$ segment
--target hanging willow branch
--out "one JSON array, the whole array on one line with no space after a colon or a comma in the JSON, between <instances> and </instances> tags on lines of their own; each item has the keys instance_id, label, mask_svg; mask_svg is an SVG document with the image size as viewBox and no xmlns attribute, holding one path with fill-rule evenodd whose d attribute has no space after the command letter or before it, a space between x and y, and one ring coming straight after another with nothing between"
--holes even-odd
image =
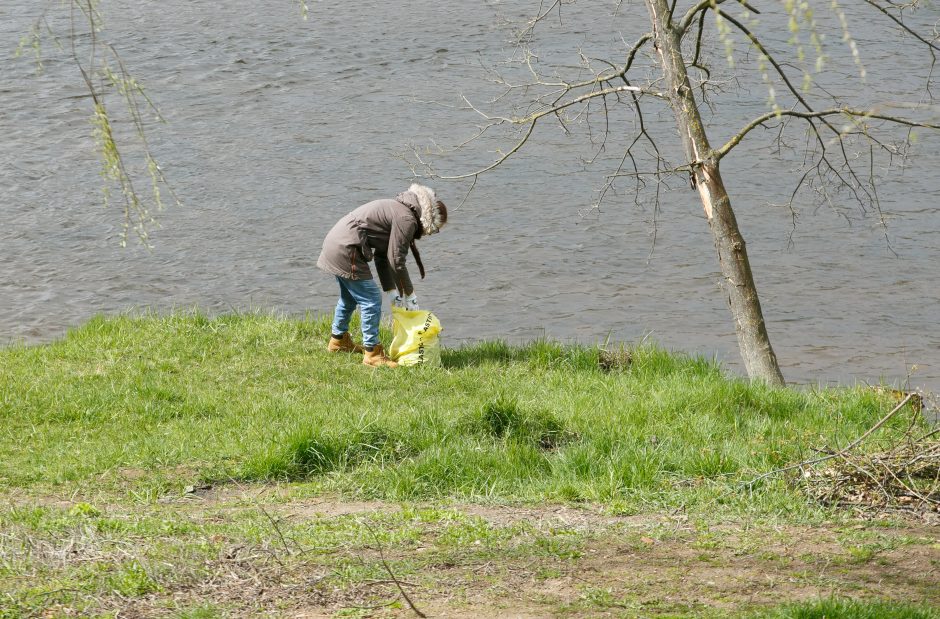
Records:
<instances>
[{"instance_id":1,"label":"hanging willow branch","mask_svg":"<svg viewBox=\"0 0 940 619\"><path fill-rule=\"evenodd\" d=\"M82 79L91 107L92 136L101 162L101 175L104 181L103 198L106 207L112 203L113 190L117 188L123 217L121 243L124 247L131 232L146 246L150 248L149 231L157 225L155 213L163 209L163 190L169 194L176 205L181 203L151 150L147 135L148 115L158 122L165 122L154 102L132 75L115 47L101 37L105 27L98 0L69 0L65 2L49 2L20 44L18 54L28 46L34 51L38 70L43 70L42 38L49 37L57 48L67 53ZM114 98L121 103L115 107L129 120L136 143L129 143L115 131ZM55 11L67 12L68 32L63 35L49 23ZM143 192L137 187L140 174L146 179L150 191ZM128 163L128 155L135 152L134 165ZM145 173L137 173L135 169L143 169Z\"/></svg>"}]
</instances>

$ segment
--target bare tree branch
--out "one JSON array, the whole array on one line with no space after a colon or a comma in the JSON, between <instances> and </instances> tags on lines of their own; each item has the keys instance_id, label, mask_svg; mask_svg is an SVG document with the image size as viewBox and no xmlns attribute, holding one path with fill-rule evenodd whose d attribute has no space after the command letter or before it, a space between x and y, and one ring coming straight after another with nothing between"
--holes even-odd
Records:
<instances>
[{"instance_id":1,"label":"bare tree branch","mask_svg":"<svg viewBox=\"0 0 940 619\"><path fill-rule=\"evenodd\" d=\"M554 115L564 109L583 102L600 97L605 97L624 92L646 94L665 99L665 95L657 91L626 85L593 91L564 102L556 104L521 118L502 118L486 117L499 123L509 123L519 125L528 124L528 128L524 136L506 153L494 162L487 166L474 172L453 176L440 176L439 178L446 180L456 180L474 177L493 169L500 165L521 149L532 134L538 120L547 115Z\"/></svg>"},{"instance_id":2,"label":"bare tree branch","mask_svg":"<svg viewBox=\"0 0 940 619\"><path fill-rule=\"evenodd\" d=\"M710 7L724 19L732 24L744 34L765 58L769 61L783 81L790 93L808 110L812 111L812 107L790 80L780 64L763 44L758 37L743 24L739 21L717 7Z\"/></svg>"},{"instance_id":3,"label":"bare tree branch","mask_svg":"<svg viewBox=\"0 0 940 619\"><path fill-rule=\"evenodd\" d=\"M931 50L931 54L936 58L934 54L940 50L940 46L937 45L936 38L932 41L927 39L903 22L903 20L892 13L884 7L879 4L876 0L863 0L867 3L882 13L909 34L913 36L923 43Z\"/></svg>"},{"instance_id":4,"label":"bare tree branch","mask_svg":"<svg viewBox=\"0 0 940 619\"><path fill-rule=\"evenodd\" d=\"M527 24L526 28L517 35L517 40L520 42L532 34L537 24L547 17L556 6L558 7L558 14L559 22L561 22L561 8L562 0L555 0L549 8L543 13L542 10L545 0L540 0L540 4L535 17Z\"/></svg>"},{"instance_id":5,"label":"bare tree branch","mask_svg":"<svg viewBox=\"0 0 940 619\"><path fill-rule=\"evenodd\" d=\"M701 0L687 11L684 16L676 26L676 30L680 39L682 38L695 20L710 8L717 10L718 5L722 4L728 0ZM760 11L749 4L747 0L733 0L754 14L760 14Z\"/></svg>"},{"instance_id":6,"label":"bare tree branch","mask_svg":"<svg viewBox=\"0 0 940 619\"><path fill-rule=\"evenodd\" d=\"M721 159L740 143L747 134L757 127L762 125L769 120L786 116L806 119L823 118L831 116L843 115L855 119L868 119L881 120L904 126L934 129L940 129L940 124L934 124L887 115L868 110L859 110L848 108L835 108L826 110L805 112L793 110L782 110L769 112L753 120L718 149L714 151L714 155L717 159Z\"/></svg>"},{"instance_id":7,"label":"bare tree branch","mask_svg":"<svg viewBox=\"0 0 940 619\"><path fill-rule=\"evenodd\" d=\"M704 22L707 11L702 11L699 15L699 22L697 28L697 32L695 49L690 66L698 68L705 74L705 79L701 84L701 90L704 98L706 93L705 86L706 82L711 78L711 71L701 63L702 42L704 30Z\"/></svg>"}]
</instances>

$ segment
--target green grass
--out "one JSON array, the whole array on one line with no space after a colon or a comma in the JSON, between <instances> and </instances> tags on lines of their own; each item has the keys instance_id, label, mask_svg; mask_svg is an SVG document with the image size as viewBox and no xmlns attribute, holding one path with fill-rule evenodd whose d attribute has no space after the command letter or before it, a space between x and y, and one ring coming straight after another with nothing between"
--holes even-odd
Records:
<instances>
[{"instance_id":1,"label":"green grass","mask_svg":"<svg viewBox=\"0 0 940 619\"><path fill-rule=\"evenodd\" d=\"M747 615L748 618L759 619L940 619L940 613L934 608L895 601L870 600L859 600L833 598L789 604L773 609Z\"/></svg>"},{"instance_id":2,"label":"green grass","mask_svg":"<svg viewBox=\"0 0 940 619\"><path fill-rule=\"evenodd\" d=\"M324 350L330 324L324 319L298 320L259 314L224 315L214 319L197 313L162 316L97 318L50 345L0 349L0 488L47 489L51 487L127 491L147 500L201 481L248 480L304 481L316 490L395 500L448 498L511 501L602 501L623 512L678 505L688 508L758 510L769 514L804 510L804 499L776 479L742 493L742 482L766 471L808 456L815 447L844 445L870 427L891 405L883 397L866 388L807 391L771 387L725 376L716 364L646 345L608 355L593 347L537 342L517 347L494 341L442 352L443 368L368 369L353 355L331 355ZM900 417L880 432L883 437L899 432L908 422Z\"/></svg>"}]
</instances>

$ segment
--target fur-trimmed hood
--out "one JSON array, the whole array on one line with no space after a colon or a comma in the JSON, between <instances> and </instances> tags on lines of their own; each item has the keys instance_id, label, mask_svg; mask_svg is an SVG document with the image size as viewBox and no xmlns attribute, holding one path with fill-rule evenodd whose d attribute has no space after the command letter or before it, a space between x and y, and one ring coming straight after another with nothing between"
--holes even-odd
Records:
<instances>
[{"instance_id":1,"label":"fur-trimmed hood","mask_svg":"<svg viewBox=\"0 0 940 619\"><path fill-rule=\"evenodd\" d=\"M408 190L398 195L396 200L411 207L417 213L422 229L422 234L433 234L439 231L443 224L441 213L437 206L437 199L434 190L426 186L415 183L410 186Z\"/></svg>"}]
</instances>

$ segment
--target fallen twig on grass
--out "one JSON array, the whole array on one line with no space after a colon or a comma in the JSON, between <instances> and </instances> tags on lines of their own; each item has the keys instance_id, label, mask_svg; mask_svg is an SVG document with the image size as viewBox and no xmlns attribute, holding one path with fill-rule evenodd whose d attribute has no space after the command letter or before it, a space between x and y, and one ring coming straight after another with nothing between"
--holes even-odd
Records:
<instances>
[{"instance_id":1,"label":"fallen twig on grass","mask_svg":"<svg viewBox=\"0 0 940 619\"><path fill-rule=\"evenodd\" d=\"M857 439L844 448L836 452L817 458L772 470L753 479L745 484L749 487L764 479L778 474L797 469L801 469L833 459L838 458L849 452L860 444L866 438L882 426L889 420L910 401L914 394L907 394L907 396L893 409L873 426Z\"/></svg>"},{"instance_id":2,"label":"fallen twig on grass","mask_svg":"<svg viewBox=\"0 0 940 619\"><path fill-rule=\"evenodd\" d=\"M835 465L822 470L807 470L801 477L800 481L811 497L824 504L861 508L865 510L877 509L895 511L913 512L923 514L940 511L940 443L902 440L892 448L880 453L861 455L846 455Z\"/></svg>"},{"instance_id":3,"label":"fallen twig on grass","mask_svg":"<svg viewBox=\"0 0 940 619\"><path fill-rule=\"evenodd\" d=\"M291 551L277 523L263 507L259 506L259 510L265 515L272 525L287 553L290 557ZM270 552L271 555L274 559L282 568L286 567L283 561L279 558L275 552Z\"/></svg>"},{"instance_id":4,"label":"fallen twig on grass","mask_svg":"<svg viewBox=\"0 0 940 619\"><path fill-rule=\"evenodd\" d=\"M748 486L773 475L798 469L802 472L797 481L814 500L825 505L851 507L868 513L874 510L901 512L926 517L940 510L940 442L937 438L940 428L915 436L915 430L920 426L924 397L908 392L899 403L873 426L847 446L835 452L770 471L748 482ZM911 422L889 448L878 452L858 453L855 449L909 403L912 410ZM825 462L830 464L822 468L816 466Z\"/></svg>"},{"instance_id":5,"label":"fallen twig on grass","mask_svg":"<svg viewBox=\"0 0 940 619\"><path fill-rule=\"evenodd\" d=\"M384 555L383 547L374 530L366 521L360 521L374 539L379 553L381 563L382 563L391 580L397 587L402 597L414 613L419 617L423 619L427 619L427 615L417 608L405 590L402 583L395 574L388 563Z\"/></svg>"}]
</instances>

